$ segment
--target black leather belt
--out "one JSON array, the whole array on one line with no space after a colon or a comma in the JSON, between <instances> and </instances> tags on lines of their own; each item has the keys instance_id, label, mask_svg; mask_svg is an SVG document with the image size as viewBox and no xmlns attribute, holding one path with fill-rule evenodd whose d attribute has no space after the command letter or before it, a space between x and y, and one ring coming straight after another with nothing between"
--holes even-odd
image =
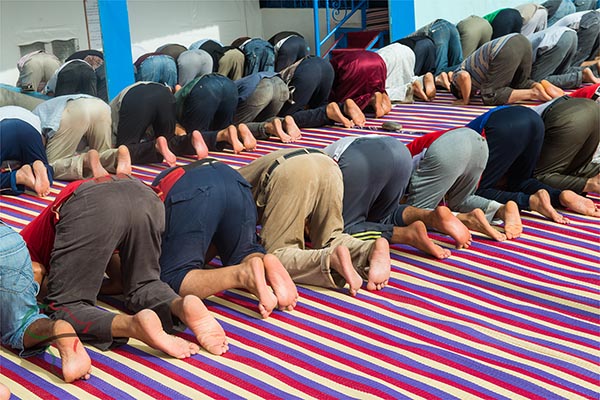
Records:
<instances>
[{"instance_id":1,"label":"black leather belt","mask_svg":"<svg viewBox=\"0 0 600 400\"><path fill-rule=\"evenodd\" d=\"M282 158L286 160L300 155L309 154L313 153L324 154L322 151L316 149L308 148L303 148L293 151L282 156ZM263 184L265 187L269 179L274 170L280 165L280 158L278 158L270 165L267 171L263 180Z\"/></svg>"}]
</instances>

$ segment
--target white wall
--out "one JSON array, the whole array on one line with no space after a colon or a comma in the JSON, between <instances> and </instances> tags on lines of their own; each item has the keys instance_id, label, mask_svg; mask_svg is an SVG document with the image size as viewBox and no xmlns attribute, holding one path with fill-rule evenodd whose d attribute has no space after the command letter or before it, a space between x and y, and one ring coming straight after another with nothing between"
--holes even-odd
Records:
<instances>
[{"instance_id":1,"label":"white wall","mask_svg":"<svg viewBox=\"0 0 600 400\"><path fill-rule=\"evenodd\" d=\"M80 47L87 48L87 32L85 24L85 18L82 0L43 1L19 0L0 0L0 82L14 85L18 77L18 72L16 68L16 63L21 56L18 46L40 41L64 40L74 38L78 39Z\"/></svg>"},{"instance_id":2,"label":"white wall","mask_svg":"<svg viewBox=\"0 0 600 400\"><path fill-rule=\"evenodd\" d=\"M131 39L133 45L152 51L161 45L169 43L178 43L187 46L199 39L212 38L228 44L240 36L263 37L262 18L258 0L128 0ZM79 40L80 49L88 49L88 40L83 0L0 0L0 83L15 85L18 75L16 64L20 56L19 45L40 41L75 38Z\"/></svg>"},{"instance_id":3,"label":"white wall","mask_svg":"<svg viewBox=\"0 0 600 400\"><path fill-rule=\"evenodd\" d=\"M437 19L442 18L447 20L455 24L470 15L475 15L482 16L499 9L512 7L526 3L540 3L540 0L450 0L414 0L415 5L415 26L417 29Z\"/></svg>"},{"instance_id":4,"label":"white wall","mask_svg":"<svg viewBox=\"0 0 600 400\"><path fill-rule=\"evenodd\" d=\"M131 39L134 44L141 46L149 51L153 51L161 45L169 43L178 43L187 47L195 41L206 38L216 39L227 45L240 36L262 37L262 17L260 12L258 0L224 0L220 1L208 0L195 1L183 0L129 0L128 5Z\"/></svg>"},{"instance_id":5,"label":"white wall","mask_svg":"<svg viewBox=\"0 0 600 400\"><path fill-rule=\"evenodd\" d=\"M282 9L266 8L261 10L264 38L268 39L275 34L282 31L294 31L302 34L310 46L311 54L315 54L315 50L314 17L312 8L302 8L296 9L288 8ZM326 16L324 8L319 10L320 36L320 40L325 37L327 33L326 26ZM358 12L346 22L345 27L361 27L361 21L360 12ZM324 46L321 53L322 55L333 43L335 39L330 39ZM331 27L336 26L333 21Z\"/></svg>"}]
</instances>

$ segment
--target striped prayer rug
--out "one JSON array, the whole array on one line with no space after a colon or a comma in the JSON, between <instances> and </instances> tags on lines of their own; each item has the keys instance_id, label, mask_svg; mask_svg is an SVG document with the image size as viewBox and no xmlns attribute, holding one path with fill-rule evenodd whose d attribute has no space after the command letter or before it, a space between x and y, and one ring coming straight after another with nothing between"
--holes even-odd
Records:
<instances>
[{"instance_id":1,"label":"striped prayer rug","mask_svg":"<svg viewBox=\"0 0 600 400\"><path fill-rule=\"evenodd\" d=\"M378 292L361 291L355 299L343 292L300 286L300 300L294 312L275 312L266 320L259 319L256 299L245 291L231 290L206 300L207 305L224 327L230 340L230 351L223 356L212 356L205 352L185 360L171 359L134 340L114 351L102 352L87 346L93 362L92 379L67 385L59 378L60 364L55 347L42 356L22 360L7 347L0 350L0 381L10 388L15 399L66 399L95 398L134 399L161 398L190 399L206 398L229 399L245 398L326 399L350 398L491 399L599 399L599 220L567 213L572 223L563 227L530 212L523 212L524 232L519 240L497 243L476 234L469 250L452 250L451 258L439 262L407 246L392 245L392 273L389 286ZM462 125L485 110L483 106L452 107L450 96L441 94L435 102L395 106L391 114L380 120L368 119L367 129L343 129L336 127L304 130L302 141L290 145L320 148L341 137L375 132L395 136L406 143L420 133ZM49 198L41 199L31 196L1 197L0 217L19 231L65 186L57 181ZM261 155L288 145L261 141L255 153L216 153L210 155L237 167ZM135 166L133 174L148 183L165 165ZM384 119L402 123L405 132L389 133L377 130ZM98 306L118 313L123 308L120 300L104 297ZM450 248L453 242L443 235L431 234L439 244ZM188 330L182 337L193 339Z\"/></svg>"}]
</instances>

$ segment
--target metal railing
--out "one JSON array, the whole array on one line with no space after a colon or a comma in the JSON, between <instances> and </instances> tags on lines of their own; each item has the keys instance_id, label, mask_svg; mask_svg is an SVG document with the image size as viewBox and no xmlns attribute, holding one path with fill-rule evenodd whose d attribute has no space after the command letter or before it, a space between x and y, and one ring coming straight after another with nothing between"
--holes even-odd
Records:
<instances>
[{"instance_id":1,"label":"metal railing","mask_svg":"<svg viewBox=\"0 0 600 400\"><path fill-rule=\"evenodd\" d=\"M368 0L334 0L330 2L329 0L313 0L314 34L315 32L315 54L321 57L321 50L323 45L359 10L362 12L362 29L365 29L366 13ZM319 39L321 35L320 30L319 5L324 2L325 3L326 17L326 28L327 32L323 39ZM332 28L332 19L336 23Z\"/></svg>"}]
</instances>

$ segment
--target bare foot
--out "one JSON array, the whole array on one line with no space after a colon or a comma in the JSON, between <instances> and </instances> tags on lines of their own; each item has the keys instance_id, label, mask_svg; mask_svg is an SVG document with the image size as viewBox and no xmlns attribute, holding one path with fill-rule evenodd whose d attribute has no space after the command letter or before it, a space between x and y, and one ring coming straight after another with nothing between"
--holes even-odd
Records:
<instances>
[{"instance_id":1,"label":"bare foot","mask_svg":"<svg viewBox=\"0 0 600 400\"><path fill-rule=\"evenodd\" d=\"M433 75L430 71L424 75L423 82L425 90L426 95L429 101L431 101L435 98L436 94L436 89L435 80Z\"/></svg>"},{"instance_id":2,"label":"bare foot","mask_svg":"<svg viewBox=\"0 0 600 400\"><path fill-rule=\"evenodd\" d=\"M442 72L436 77L435 78L435 84L439 87L445 88L448 91L450 91L450 80L448 75L446 72Z\"/></svg>"},{"instance_id":3,"label":"bare foot","mask_svg":"<svg viewBox=\"0 0 600 400\"><path fill-rule=\"evenodd\" d=\"M286 310L290 311L294 309L296 305L298 297L297 289L289 274L277 257L271 254L264 255L263 261L265 270L266 278L273 290L277 299L278 308L281 310Z\"/></svg>"},{"instance_id":4,"label":"bare foot","mask_svg":"<svg viewBox=\"0 0 600 400\"><path fill-rule=\"evenodd\" d=\"M375 117L378 118L383 117L386 113L383 107L383 97L382 93L379 92L375 92L370 101L369 104L374 110L375 112Z\"/></svg>"},{"instance_id":5,"label":"bare foot","mask_svg":"<svg viewBox=\"0 0 600 400\"><path fill-rule=\"evenodd\" d=\"M497 210L496 216L504 221L504 231L506 238L511 240L520 237L523 229L522 223L518 206L514 201L509 201Z\"/></svg>"},{"instance_id":6,"label":"bare foot","mask_svg":"<svg viewBox=\"0 0 600 400\"><path fill-rule=\"evenodd\" d=\"M382 92L382 105L384 112L385 116L386 115L392 110L392 104L391 99L390 99L388 94L384 92L383 94Z\"/></svg>"},{"instance_id":7,"label":"bare foot","mask_svg":"<svg viewBox=\"0 0 600 400\"><path fill-rule=\"evenodd\" d=\"M351 121L356 125L360 127L364 126L366 122L366 118L364 114L358 105L351 99L346 99L344 102L344 111L345 115L349 116Z\"/></svg>"},{"instance_id":8,"label":"bare foot","mask_svg":"<svg viewBox=\"0 0 600 400\"><path fill-rule=\"evenodd\" d=\"M283 124L284 124L284 128L287 133L292 139L292 141L295 141L301 139L301 132L294 120L293 117L288 115L284 117Z\"/></svg>"},{"instance_id":9,"label":"bare foot","mask_svg":"<svg viewBox=\"0 0 600 400\"><path fill-rule=\"evenodd\" d=\"M11 396L11 394L10 390L6 386L1 383L0 384L0 400L9 400Z\"/></svg>"},{"instance_id":10,"label":"bare foot","mask_svg":"<svg viewBox=\"0 0 600 400\"><path fill-rule=\"evenodd\" d=\"M362 285L363 281L361 277L353 267L350 253L347 247L343 246L337 246L332 252L330 256L330 267L336 271L345 279L349 286L349 294L355 297Z\"/></svg>"},{"instance_id":11,"label":"bare foot","mask_svg":"<svg viewBox=\"0 0 600 400\"><path fill-rule=\"evenodd\" d=\"M583 82L588 83L600 83L600 78L598 78L594 75L593 71L589 68L584 68L582 71L583 78Z\"/></svg>"},{"instance_id":12,"label":"bare foot","mask_svg":"<svg viewBox=\"0 0 600 400\"><path fill-rule=\"evenodd\" d=\"M215 318L211 314L202 301L197 297L192 295L188 295L175 304L173 308L181 307L181 310L173 310L176 315L191 329L201 346L212 354L220 355L228 351L229 348L224 330Z\"/></svg>"},{"instance_id":13,"label":"bare foot","mask_svg":"<svg viewBox=\"0 0 600 400\"><path fill-rule=\"evenodd\" d=\"M72 382L81 379L89 379L91 371L91 361L89 356L79 339L74 329L68 322L61 320L56 320L53 326L53 335L57 338L54 342L60 354L62 363L62 371L65 382Z\"/></svg>"},{"instance_id":14,"label":"bare foot","mask_svg":"<svg viewBox=\"0 0 600 400\"><path fill-rule=\"evenodd\" d=\"M503 241L507 239L505 235L492 227L486 218L484 212L480 209L475 209L470 212L458 214L457 218L468 228L473 231L479 232L484 234L488 236L497 241Z\"/></svg>"},{"instance_id":15,"label":"bare foot","mask_svg":"<svg viewBox=\"0 0 600 400\"><path fill-rule=\"evenodd\" d=\"M389 279L391 271L391 266L389 246L387 240L383 238L375 240L369 259L369 268L368 275L367 290L380 290L384 288Z\"/></svg>"},{"instance_id":16,"label":"bare foot","mask_svg":"<svg viewBox=\"0 0 600 400\"><path fill-rule=\"evenodd\" d=\"M108 172L104 168L100 162L99 153L95 150L91 148L83 157L83 162L84 168L89 168L92 172L92 177L96 178L108 175Z\"/></svg>"},{"instance_id":17,"label":"bare foot","mask_svg":"<svg viewBox=\"0 0 600 400\"><path fill-rule=\"evenodd\" d=\"M557 212L552 205L550 197L547 191L543 189L541 189L534 194L530 196L529 203L530 209L539 213L549 219L555 222L562 224L567 224L571 222L566 218Z\"/></svg>"},{"instance_id":18,"label":"bare foot","mask_svg":"<svg viewBox=\"0 0 600 400\"><path fill-rule=\"evenodd\" d=\"M283 129L282 123L280 118L275 118L271 121L265 123L265 131L271 136L277 137L284 143L289 143L294 141L291 136L288 135Z\"/></svg>"},{"instance_id":19,"label":"bare foot","mask_svg":"<svg viewBox=\"0 0 600 400\"><path fill-rule=\"evenodd\" d=\"M429 99L427 95L424 90L422 83L418 80L413 82L411 86L412 86L414 96L419 99L425 101L429 101Z\"/></svg>"},{"instance_id":20,"label":"bare foot","mask_svg":"<svg viewBox=\"0 0 600 400\"><path fill-rule=\"evenodd\" d=\"M176 156L171 151L168 146L167 139L163 136L158 136L155 141L155 148L158 153L162 155L164 160L170 168L176 166Z\"/></svg>"},{"instance_id":21,"label":"bare foot","mask_svg":"<svg viewBox=\"0 0 600 400\"><path fill-rule=\"evenodd\" d=\"M196 153L197 159L200 160L206 158L208 155L208 149L206 144L200 131L194 130L191 135L191 143Z\"/></svg>"},{"instance_id":22,"label":"bare foot","mask_svg":"<svg viewBox=\"0 0 600 400\"><path fill-rule=\"evenodd\" d=\"M552 99L552 98L546 91L544 87L541 83L536 83L531 87L532 93L532 100L547 101L553 100Z\"/></svg>"},{"instance_id":23,"label":"bare foot","mask_svg":"<svg viewBox=\"0 0 600 400\"><path fill-rule=\"evenodd\" d=\"M565 207L575 212L583 215L596 217L600 217L600 211L593 201L574 192L570 190L563 190L559 197L561 204Z\"/></svg>"},{"instance_id":24,"label":"bare foot","mask_svg":"<svg viewBox=\"0 0 600 400\"><path fill-rule=\"evenodd\" d=\"M36 192L39 197L47 196L50 192L50 183L48 177L48 172L46 167L44 163L40 160L36 160L33 164L33 170L35 177L35 182L34 187Z\"/></svg>"},{"instance_id":25,"label":"bare foot","mask_svg":"<svg viewBox=\"0 0 600 400\"><path fill-rule=\"evenodd\" d=\"M565 94L563 90L546 80L542 80L541 83L544 88L546 92L551 98L555 98L563 96Z\"/></svg>"},{"instance_id":26,"label":"bare foot","mask_svg":"<svg viewBox=\"0 0 600 400\"><path fill-rule=\"evenodd\" d=\"M241 265L240 271L244 274L240 278L244 287L258 298L259 302L258 308L262 318L267 318L275 308L277 306L278 300L276 296L271 290L271 288L267 285L265 273L265 267L261 258L255 256L245 260Z\"/></svg>"},{"instance_id":27,"label":"bare foot","mask_svg":"<svg viewBox=\"0 0 600 400\"><path fill-rule=\"evenodd\" d=\"M135 338L145 343L151 347L161 351L173 357L180 359L189 357L193 354L195 354L193 346L190 346L191 343L179 337L167 334L163 329L161 321L156 313L149 309L144 309L133 315L129 323L128 329L131 337ZM116 319L121 316L117 316L113 321L113 327Z\"/></svg>"},{"instance_id":28,"label":"bare foot","mask_svg":"<svg viewBox=\"0 0 600 400\"><path fill-rule=\"evenodd\" d=\"M120 145L117 150L117 162L116 173L118 174L131 175L132 170L130 154L128 148L124 145Z\"/></svg>"},{"instance_id":29,"label":"bare foot","mask_svg":"<svg viewBox=\"0 0 600 400\"><path fill-rule=\"evenodd\" d=\"M23 185L30 189L35 189L35 176L32 169L30 165L25 164L15 172L15 178L17 185Z\"/></svg>"},{"instance_id":30,"label":"bare foot","mask_svg":"<svg viewBox=\"0 0 600 400\"><path fill-rule=\"evenodd\" d=\"M600 174L590 178L587 180L585 185L583 191L584 192L600 193Z\"/></svg>"},{"instance_id":31,"label":"bare foot","mask_svg":"<svg viewBox=\"0 0 600 400\"><path fill-rule=\"evenodd\" d=\"M448 235L453 238L455 242L456 249L467 248L471 245L472 238L471 234L468 228L454 215L448 207L444 206L437 206L428 216L425 222L427 227Z\"/></svg>"},{"instance_id":32,"label":"bare foot","mask_svg":"<svg viewBox=\"0 0 600 400\"><path fill-rule=\"evenodd\" d=\"M353 121L346 118L343 114L341 110L336 102L330 102L326 107L326 114L329 119L342 124L346 128L352 128L354 125Z\"/></svg>"},{"instance_id":33,"label":"bare foot","mask_svg":"<svg viewBox=\"0 0 600 400\"><path fill-rule=\"evenodd\" d=\"M238 129L239 135L243 143L245 150L250 151L255 151L257 143L253 135L249 129L245 124L242 123L238 125Z\"/></svg>"},{"instance_id":34,"label":"bare foot","mask_svg":"<svg viewBox=\"0 0 600 400\"><path fill-rule=\"evenodd\" d=\"M234 125L231 125L226 128L227 142L232 145L233 150L235 154L239 154L245 149L243 144L239 139L237 129Z\"/></svg>"},{"instance_id":35,"label":"bare foot","mask_svg":"<svg viewBox=\"0 0 600 400\"><path fill-rule=\"evenodd\" d=\"M451 255L450 251L435 244L428 236L425 224L421 221L416 221L405 227L394 227L391 242L393 243L406 244L414 247L439 259L443 259L447 258Z\"/></svg>"}]
</instances>

